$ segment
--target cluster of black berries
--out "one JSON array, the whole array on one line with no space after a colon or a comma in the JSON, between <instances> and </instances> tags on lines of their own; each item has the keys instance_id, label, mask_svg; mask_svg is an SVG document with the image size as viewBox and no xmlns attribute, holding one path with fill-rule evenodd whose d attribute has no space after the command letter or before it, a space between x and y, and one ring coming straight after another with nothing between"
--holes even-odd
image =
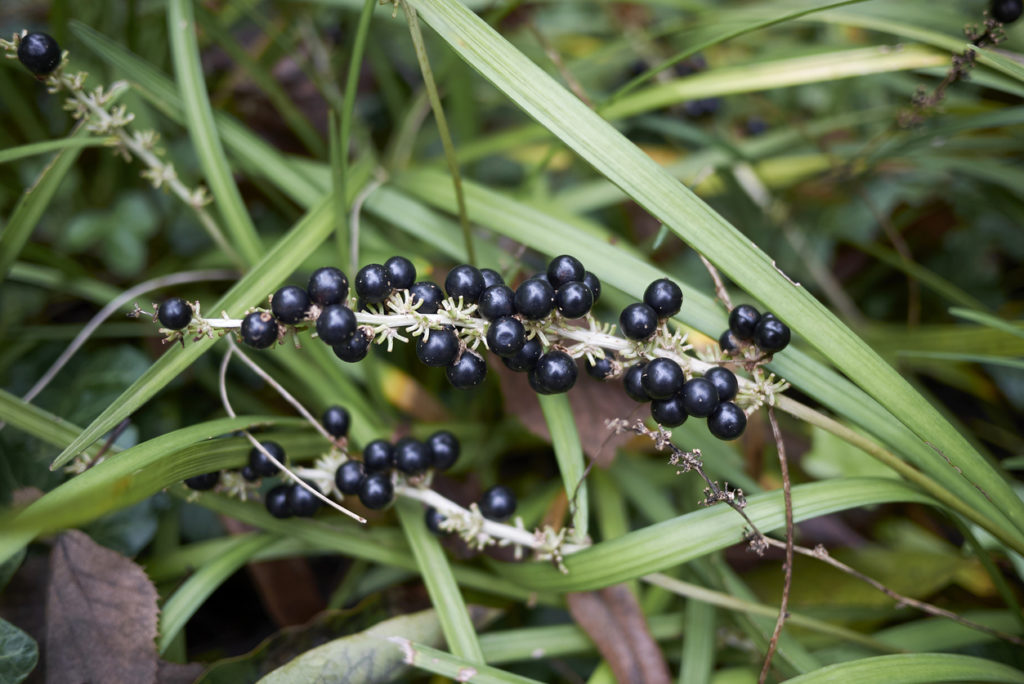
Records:
<instances>
[{"instance_id":1,"label":"cluster of black berries","mask_svg":"<svg viewBox=\"0 0 1024 684\"><path fill-rule=\"evenodd\" d=\"M718 341L723 352L732 354L751 343L766 354L771 354L781 351L789 344L791 337L790 329L770 312L760 314L755 307L745 304L734 307L729 316L729 329L723 332Z\"/></svg>"},{"instance_id":2,"label":"cluster of black berries","mask_svg":"<svg viewBox=\"0 0 1024 684\"><path fill-rule=\"evenodd\" d=\"M62 57L61 49L55 39L46 33L37 32L29 33L22 37L18 45L17 54L18 60L30 71L37 76L42 77L51 74L60 64Z\"/></svg>"},{"instance_id":3,"label":"cluster of black berries","mask_svg":"<svg viewBox=\"0 0 1024 684\"><path fill-rule=\"evenodd\" d=\"M514 493L507 487L503 485L495 485L486 490L476 504L484 518L498 522L503 522L512 516L515 511L517 503ZM441 528L441 523L447 518L433 507L427 507L425 514L425 520L427 528L434 533L441 536L450 533Z\"/></svg>"}]
</instances>

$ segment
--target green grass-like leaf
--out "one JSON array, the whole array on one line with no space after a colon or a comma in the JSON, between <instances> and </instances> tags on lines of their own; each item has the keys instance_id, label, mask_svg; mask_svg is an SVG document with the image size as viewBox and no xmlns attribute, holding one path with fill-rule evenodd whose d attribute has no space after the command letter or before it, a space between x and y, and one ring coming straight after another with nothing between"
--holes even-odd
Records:
<instances>
[{"instance_id":1,"label":"green grass-like leaf","mask_svg":"<svg viewBox=\"0 0 1024 684\"><path fill-rule=\"evenodd\" d=\"M50 140L18 146L0 151L0 163L7 163L50 152L61 151L67 149L105 146L108 140L101 138L77 138Z\"/></svg>"},{"instance_id":2,"label":"green grass-like leaf","mask_svg":"<svg viewBox=\"0 0 1024 684\"><path fill-rule=\"evenodd\" d=\"M888 684L922 684L934 682L952 682L961 681L1013 683L1024 682L1024 673L1012 667L990 660L972 656L949 654L926 653L922 654L903 654L879 656L829 666L788 680L794 684L874 684L883 680Z\"/></svg>"},{"instance_id":3,"label":"green grass-like leaf","mask_svg":"<svg viewBox=\"0 0 1024 684\"><path fill-rule=\"evenodd\" d=\"M574 538L583 539L588 536L589 503L587 483L584 478L585 466L582 448L568 396L564 395L537 396L550 434L553 448L573 516Z\"/></svg>"}]
</instances>

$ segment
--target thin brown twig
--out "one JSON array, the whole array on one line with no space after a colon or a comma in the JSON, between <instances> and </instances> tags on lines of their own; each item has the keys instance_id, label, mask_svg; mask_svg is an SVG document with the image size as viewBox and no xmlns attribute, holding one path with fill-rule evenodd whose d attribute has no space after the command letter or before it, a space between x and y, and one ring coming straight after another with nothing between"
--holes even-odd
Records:
<instances>
[{"instance_id":1,"label":"thin brown twig","mask_svg":"<svg viewBox=\"0 0 1024 684\"><path fill-rule=\"evenodd\" d=\"M792 583L793 571L794 531L793 512L791 494L791 484L784 444L774 411L774 407L768 406L768 416L777 449L783 483L786 534L785 547L784 582L779 613L759 677L759 684L763 684L766 680L782 629L788 614L788 604Z\"/></svg>"},{"instance_id":2,"label":"thin brown twig","mask_svg":"<svg viewBox=\"0 0 1024 684\"><path fill-rule=\"evenodd\" d=\"M549 40L541 32L531 17L527 19L526 25L538 42L572 92L585 104L590 108L594 109L593 103L578 80L567 67L559 52Z\"/></svg>"},{"instance_id":3,"label":"thin brown twig","mask_svg":"<svg viewBox=\"0 0 1024 684\"><path fill-rule=\"evenodd\" d=\"M705 257L701 254L699 254L700 259L709 273L715 285L716 296L726 309L727 311L731 311L733 308L731 299L726 288L719 272L715 266Z\"/></svg>"}]
</instances>

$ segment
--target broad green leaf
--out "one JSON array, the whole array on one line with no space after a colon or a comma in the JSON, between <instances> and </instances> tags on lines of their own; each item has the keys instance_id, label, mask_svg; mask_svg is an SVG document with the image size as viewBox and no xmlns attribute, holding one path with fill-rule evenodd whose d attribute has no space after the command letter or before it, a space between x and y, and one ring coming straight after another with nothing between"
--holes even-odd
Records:
<instances>
[{"instance_id":1,"label":"broad green leaf","mask_svg":"<svg viewBox=\"0 0 1024 684\"><path fill-rule=\"evenodd\" d=\"M573 514L573 538L577 540L585 539L588 535L589 505L587 484L584 478L585 468L583 452L572 411L568 398L564 395L553 395L549 396L537 395L551 436L551 441L562 477L567 499Z\"/></svg>"},{"instance_id":2,"label":"broad green leaf","mask_svg":"<svg viewBox=\"0 0 1024 684\"><path fill-rule=\"evenodd\" d=\"M889 684L922 684L936 682L956 682L960 681L1013 683L1024 682L1024 673L1017 669L994 661L972 656L947 654L923 653L878 656L824 667L819 670L787 680L793 684L874 684L883 681Z\"/></svg>"},{"instance_id":3,"label":"broad green leaf","mask_svg":"<svg viewBox=\"0 0 1024 684\"><path fill-rule=\"evenodd\" d=\"M22 681L35 669L39 656L37 644L29 635L6 620L0 619L0 681L12 684L17 684Z\"/></svg>"}]
</instances>

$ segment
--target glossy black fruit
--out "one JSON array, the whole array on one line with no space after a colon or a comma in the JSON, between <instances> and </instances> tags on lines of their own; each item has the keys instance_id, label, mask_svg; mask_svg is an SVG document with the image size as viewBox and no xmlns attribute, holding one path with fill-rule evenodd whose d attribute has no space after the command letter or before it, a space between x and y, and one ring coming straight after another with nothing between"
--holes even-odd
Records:
<instances>
[{"instance_id":1,"label":"glossy black fruit","mask_svg":"<svg viewBox=\"0 0 1024 684\"><path fill-rule=\"evenodd\" d=\"M352 495L358 493L366 476L362 462L354 460L349 460L339 466L335 474L335 484L338 490L344 495Z\"/></svg>"},{"instance_id":2,"label":"glossy black fruit","mask_svg":"<svg viewBox=\"0 0 1024 684\"><path fill-rule=\"evenodd\" d=\"M1011 23L1019 19L1024 9L1024 3L1020 0L993 0L990 7L990 12L993 18L1005 24Z\"/></svg>"},{"instance_id":3,"label":"glossy black fruit","mask_svg":"<svg viewBox=\"0 0 1024 684\"><path fill-rule=\"evenodd\" d=\"M356 330L358 324L355 314L346 306L342 304L331 304L323 308L316 322L316 328L318 336L323 342L331 346L340 345L350 338Z\"/></svg>"},{"instance_id":4,"label":"glossy black fruit","mask_svg":"<svg viewBox=\"0 0 1024 684\"><path fill-rule=\"evenodd\" d=\"M430 452L425 444L411 437L406 437L399 440L395 446L395 465L398 470L409 475L416 475L425 472L431 465Z\"/></svg>"},{"instance_id":5,"label":"glossy black fruit","mask_svg":"<svg viewBox=\"0 0 1024 684\"><path fill-rule=\"evenodd\" d=\"M460 454L460 443L453 433L445 430L441 430L432 434L426 439L426 444L433 467L439 470L446 470L453 466Z\"/></svg>"},{"instance_id":6,"label":"glossy black fruit","mask_svg":"<svg viewBox=\"0 0 1024 684\"><path fill-rule=\"evenodd\" d=\"M261 476L268 477L277 474L278 470L278 466L273 463L263 451L253 446L249 453L249 466L255 473ZM273 456L276 460L282 464L287 464L286 455L284 450L278 443L271 441L259 442L263 448Z\"/></svg>"},{"instance_id":7,"label":"glossy black fruit","mask_svg":"<svg viewBox=\"0 0 1024 684\"><path fill-rule=\"evenodd\" d=\"M571 319L583 317L591 310L594 300L593 295L589 288L582 282L573 281L562 284L556 291L555 303L560 313L567 318Z\"/></svg>"},{"instance_id":8,"label":"glossy black fruit","mask_svg":"<svg viewBox=\"0 0 1024 684\"><path fill-rule=\"evenodd\" d=\"M667 399L656 399L651 401L651 414L653 419L658 423L666 427L675 427L683 424L686 420L688 415L683 404L683 400L681 396L677 394Z\"/></svg>"},{"instance_id":9,"label":"glossy black fruit","mask_svg":"<svg viewBox=\"0 0 1024 684\"><path fill-rule=\"evenodd\" d=\"M516 506L516 497L509 488L502 485L495 485L484 492L478 505L482 515L488 519L500 522L506 520L514 513Z\"/></svg>"},{"instance_id":10,"label":"glossy black fruit","mask_svg":"<svg viewBox=\"0 0 1024 684\"><path fill-rule=\"evenodd\" d=\"M515 308L524 317L531 320L537 320L545 318L555 308L554 300L555 292L550 283L544 278L531 278L520 284L515 294Z\"/></svg>"},{"instance_id":11,"label":"glossy black fruit","mask_svg":"<svg viewBox=\"0 0 1024 684\"><path fill-rule=\"evenodd\" d=\"M448 296L457 302L460 296L465 304L475 304L486 287L482 273L476 268L467 264L462 264L452 269L446 277L444 289Z\"/></svg>"},{"instance_id":12,"label":"glossy black fruit","mask_svg":"<svg viewBox=\"0 0 1024 684\"><path fill-rule=\"evenodd\" d=\"M729 319L729 329L737 340L750 340L754 335L755 329L761 317L760 313L752 306L743 304L736 307L730 312Z\"/></svg>"},{"instance_id":13,"label":"glossy black fruit","mask_svg":"<svg viewBox=\"0 0 1024 684\"><path fill-rule=\"evenodd\" d=\"M293 325L298 323L304 319L310 308L311 301L306 291L296 286L290 285L279 288L272 297L271 306L274 316L282 323Z\"/></svg>"},{"instance_id":14,"label":"glossy black fruit","mask_svg":"<svg viewBox=\"0 0 1024 684\"><path fill-rule=\"evenodd\" d=\"M485 284L485 289L497 285L504 285L505 283L499 272L489 268L481 269L481 275L483 276Z\"/></svg>"},{"instance_id":15,"label":"glossy black fruit","mask_svg":"<svg viewBox=\"0 0 1024 684\"><path fill-rule=\"evenodd\" d=\"M569 354L558 350L551 350L541 356L531 374L535 379L536 383L547 393L553 394L567 392L575 384L578 374L576 362Z\"/></svg>"},{"instance_id":16,"label":"glossy black fruit","mask_svg":"<svg viewBox=\"0 0 1024 684\"><path fill-rule=\"evenodd\" d=\"M587 271L582 281L591 291L593 296L593 301L596 305L601 293L601 283L597 276L591 272Z\"/></svg>"},{"instance_id":17,"label":"glossy black fruit","mask_svg":"<svg viewBox=\"0 0 1024 684\"><path fill-rule=\"evenodd\" d=\"M319 498L305 488L293 482L289 487L287 494L289 507L294 515L302 517L312 517L320 507L321 502ZM307 483L311 486L315 488L313 484Z\"/></svg>"},{"instance_id":18,"label":"glossy black fruit","mask_svg":"<svg viewBox=\"0 0 1024 684\"><path fill-rule=\"evenodd\" d=\"M362 455L364 468L367 473L384 472L389 471L394 465L394 447L388 442L381 439L370 441L365 447Z\"/></svg>"},{"instance_id":19,"label":"glossy black fruit","mask_svg":"<svg viewBox=\"0 0 1024 684\"><path fill-rule=\"evenodd\" d=\"M425 512L425 523L428 529L433 533L440 536L450 533L441 529L440 524L447 518L433 507L428 507Z\"/></svg>"},{"instance_id":20,"label":"glossy black fruit","mask_svg":"<svg viewBox=\"0 0 1024 684\"><path fill-rule=\"evenodd\" d=\"M624 308L619 317L619 326L625 336L634 340L645 340L652 336L657 329L658 319L657 313L648 305L644 303L633 303Z\"/></svg>"},{"instance_id":21,"label":"glossy black fruit","mask_svg":"<svg viewBox=\"0 0 1024 684\"><path fill-rule=\"evenodd\" d=\"M460 358L446 369L446 375L451 385L458 389L470 389L482 383L486 376L487 367L483 357L468 349L462 353Z\"/></svg>"},{"instance_id":22,"label":"glossy black fruit","mask_svg":"<svg viewBox=\"0 0 1024 684\"><path fill-rule=\"evenodd\" d=\"M62 55L61 50L56 40L46 33L37 32L28 34L21 39L17 51L17 56L20 62L30 71L38 76L44 76L53 72L61 62Z\"/></svg>"},{"instance_id":23,"label":"glossy black fruit","mask_svg":"<svg viewBox=\"0 0 1024 684\"><path fill-rule=\"evenodd\" d=\"M322 267L313 272L307 285L307 292L312 302L321 307L325 307L334 304L343 304L346 300L349 290L349 283L346 275L341 270L334 267Z\"/></svg>"},{"instance_id":24,"label":"glossy black fruit","mask_svg":"<svg viewBox=\"0 0 1024 684\"><path fill-rule=\"evenodd\" d=\"M666 358L657 358L647 363L642 373L641 380L644 392L652 399L666 400L676 394L682 386L685 378L682 370L676 361Z\"/></svg>"},{"instance_id":25,"label":"glossy black fruit","mask_svg":"<svg viewBox=\"0 0 1024 684\"><path fill-rule=\"evenodd\" d=\"M422 363L431 367L445 367L450 365L455 359L459 351L459 342L457 334L448 328L430 330L429 337L425 334L419 338L416 347L416 354Z\"/></svg>"},{"instance_id":26,"label":"glossy black fruit","mask_svg":"<svg viewBox=\"0 0 1024 684\"><path fill-rule=\"evenodd\" d=\"M209 473L202 474L183 480L186 486L193 490L200 491L206 491L214 488L218 483L220 479L220 471L216 471Z\"/></svg>"},{"instance_id":27,"label":"glossy black fruit","mask_svg":"<svg viewBox=\"0 0 1024 684\"><path fill-rule=\"evenodd\" d=\"M240 334L243 342L249 346L258 349L264 349L273 345L278 340L278 325L271 314L266 312L252 312L245 316L240 327Z\"/></svg>"},{"instance_id":28,"label":"glossy black fruit","mask_svg":"<svg viewBox=\"0 0 1024 684\"><path fill-rule=\"evenodd\" d=\"M511 370L518 372L528 372L534 368L543 351L543 347L538 335L527 339L523 346L515 355L502 358L503 363Z\"/></svg>"},{"instance_id":29,"label":"glossy black fruit","mask_svg":"<svg viewBox=\"0 0 1024 684\"><path fill-rule=\"evenodd\" d=\"M283 519L291 517L293 514L290 507L288 494L289 494L290 485L283 484L274 487L267 492L264 497L264 504L269 513L274 517Z\"/></svg>"},{"instance_id":30,"label":"glossy black fruit","mask_svg":"<svg viewBox=\"0 0 1024 684\"><path fill-rule=\"evenodd\" d=\"M187 302L183 298L175 297L166 300L159 306L158 313L158 319L163 327L173 330L180 330L188 326L192 319L193 313Z\"/></svg>"},{"instance_id":31,"label":"glossy black fruit","mask_svg":"<svg viewBox=\"0 0 1024 684\"><path fill-rule=\"evenodd\" d=\"M338 438L346 436L350 426L351 418L348 410L341 406L336 405L328 407L322 417L322 424L326 431L334 437Z\"/></svg>"},{"instance_id":32,"label":"glossy black fruit","mask_svg":"<svg viewBox=\"0 0 1024 684\"><path fill-rule=\"evenodd\" d=\"M733 336L730 330L726 329L721 335L718 341L721 349L725 352L736 352L739 348L736 340Z\"/></svg>"},{"instance_id":33,"label":"glossy black fruit","mask_svg":"<svg viewBox=\"0 0 1024 684\"><path fill-rule=\"evenodd\" d=\"M582 263L577 259L570 255L560 255L550 261L546 273L548 282L556 289L567 283L582 281L586 272Z\"/></svg>"},{"instance_id":34,"label":"glossy black fruit","mask_svg":"<svg viewBox=\"0 0 1024 684\"><path fill-rule=\"evenodd\" d=\"M489 326L486 336L488 348L493 352L503 357L513 357L523 348L526 342L526 332L522 323L517 319L511 316L506 316L493 321Z\"/></svg>"},{"instance_id":35,"label":"glossy black fruit","mask_svg":"<svg viewBox=\"0 0 1024 684\"><path fill-rule=\"evenodd\" d=\"M635 401L643 403L652 400L643 388L642 377L646 363L641 362L628 368L624 375L624 387L627 395Z\"/></svg>"},{"instance_id":36,"label":"glossy black fruit","mask_svg":"<svg viewBox=\"0 0 1024 684\"><path fill-rule=\"evenodd\" d=\"M419 302L418 312L424 314L435 314L439 310L441 303L444 299L444 293L438 285L429 281L420 281L412 285L409 289L414 305Z\"/></svg>"},{"instance_id":37,"label":"glossy black fruit","mask_svg":"<svg viewBox=\"0 0 1024 684\"><path fill-rule=\"evenodd\" d=\"M359 270L356 276L354 285L358 297L368 303L380 303L387 299L392 290L392 285L386 268L380 264L368 264Z\"/></svg>"},{"instance_id":38,"label":"glossy black fruit","mask_svg":"<svg viewBox=\"0 0 1024 684\"><path fill-rule=\"evenodd\" d=\"M728 401L732 399L736 396L738 389L738 382L734 373L726 368L717 366L710 369L705 373L704 378L711 382L715 387L718 393L719 401Z\"/></svg>"},{"instance_id":39,"label":"glossy black fruit","mask_svg":"<svg viewBox=\"0 0 1024 684\"><path fill-rule=\"evenodd\" d=\"M503 284L488 287L483 291L478 301L478 310L485 318L492 321L505 316L510 316L516 313L514 300L515 294L512 289Z\"/></svg>"},{"instance_id":40,"label":"glossy black fruit","mask_svg":"<svg viewBox=\"0 0 1024 684\"><path fill-rule=\"evenodd\" d=\"M737 439L743 432L747 423L746 415L737 405L731 402L721 402L708 419L708 427L711 433L720 439L727 440Z\"/></svg>"},{"instance_id":41,"label":"glossy black fruit","mask_svg":"<svg viewBox=\"0 0 1024 684\"><path fill-rule=\"evenodd\" d=\"M595 359L593 365L588 359L585 363L585 369L590 376L598 380L604 380L612 373L613 369L611 360L607 357L599 359Z\"/></svg>"},{"instance_id":42,"label":"glossy black fruit","mask_svg":"<svg viewBox=\"0 0 1024 684\"><path fill-rule=\"evenodd\" d=\"M789 344L791 337L790 328L776 318L765 316L759 322L754 333L754 342L758 348L767 353L774 353L782 350Z\"/></svg>"},{"instance_id":43,"label":"glossy black fruit","mask_svg":"<svg viewBox=\"0 0 1024 684\"><path fill-rule=\"evenodd\" d=\"M684 383L680 392L683 402L683 407L689 415L702 418L710 416L720 401L715 386L708 380L704 378L693 378Z\"/></svg>"},{"instance_id":44,"label":"glossy black fruit","mask_svg":"<svg viewBox=\"0 0 1024 684\"><path fill-rule=\"evenodd\" d=\"M382 509L390 503L393 497L394 490L389 473L374 473L366 476L358 492L358 496L363 505L368 508L374 510Z\"/></svg>"},{"instance_id":45,"label":"glossy black fruit","mask_svg":"<svg viewBox=\"0 0 1024 684\"><path fill-rule=\"evenodd\" d=\"M355 332L345 341L332 347L336 356L343 361L353 363L360 361L366 357L373 335L362 328L357 328Z\"/></svg>"},{"instance_id":46,"label":"glossy black fruit","mask_svg":"<svg viewBox=\"0 0 1024 684\"><path fill-rule=\"evenodd\" d=\"M252 467L247 464L241 469L240 473L244 479L248 482L254 482L260 479L260 475L252 469Z\"/></svg>"},{"instance_id":47,"label":"glossy black fruit","mask_svg":"<svg viewBox=\"0 0 1024 684\"><path fill-rule=\"evenodd\" d=\"M406 289L410 287L415 283L417 273L414 265L408 258L401 256L393 256L384 263L390 282L392 288L397 289Z\"/></svg>"},{"instance_id":48,"label":"glossy black fruit","mask_svg":"<svg viewBox=\"0 0 1024 684\"><path fill-rule=\"evenodd\" d=\"M683 294L680 287L672 281L666 278L662 278L651 283L646 289L644 295L644 303L651 307L661 319L671 317L680 311L683 299Z\"/></svg>"}]
</instances>

